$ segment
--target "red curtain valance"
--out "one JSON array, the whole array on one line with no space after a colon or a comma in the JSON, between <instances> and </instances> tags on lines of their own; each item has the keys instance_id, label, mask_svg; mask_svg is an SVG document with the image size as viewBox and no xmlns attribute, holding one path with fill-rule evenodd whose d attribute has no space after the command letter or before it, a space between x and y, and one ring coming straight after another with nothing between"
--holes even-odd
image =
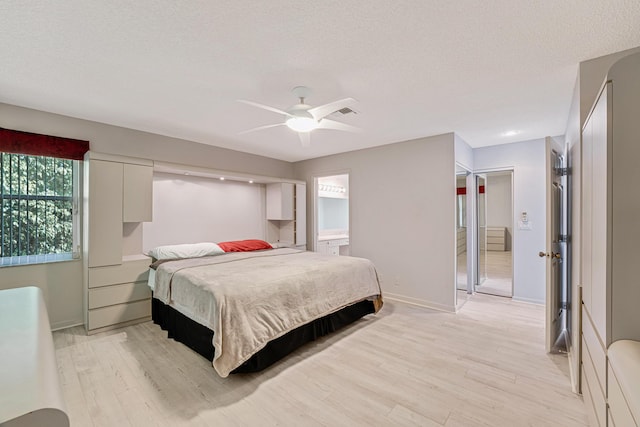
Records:
<instances>
[{"instance_id":1,"label":"red curtain valance","mask_svg":"<svg viewBox=\"0 0 640 427\"><path fill-rule=\"evenodd\" d=\"M0 152L52 157L76 160L82 160L86 152L89 151L89 141L53 136L0 128Z\"/></svg>"},{"instance_id":2,"label":"red curtain valance","mask_svg":"<svg viewBox=\"0 0 640 427\"><path fill-rule=\"evenodd\" d=\"M456 195L466 195L466 187L457 187ZM479 188L479 192L480 194L484 194L485 192L485 187L484 185L480 185Z\"/></svg>"}]
</instances>

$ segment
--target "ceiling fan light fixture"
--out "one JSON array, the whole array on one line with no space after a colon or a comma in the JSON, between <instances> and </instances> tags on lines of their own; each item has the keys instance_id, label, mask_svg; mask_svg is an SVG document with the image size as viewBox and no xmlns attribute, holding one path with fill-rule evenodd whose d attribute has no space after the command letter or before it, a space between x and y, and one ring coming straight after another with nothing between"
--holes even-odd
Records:
<instances>
[{"instance_id":1,"label":"ceiling fan light fixture","mask_svg":"<svg viewBox=\"0 0 640 427\"><path fill-rule=\"evenodd\" d=\"M309 132L317 128L319 125L318 121L310 117L291 117L286 120L286 125L291 129L297 132Z\"/></svg>"}]
</instances>

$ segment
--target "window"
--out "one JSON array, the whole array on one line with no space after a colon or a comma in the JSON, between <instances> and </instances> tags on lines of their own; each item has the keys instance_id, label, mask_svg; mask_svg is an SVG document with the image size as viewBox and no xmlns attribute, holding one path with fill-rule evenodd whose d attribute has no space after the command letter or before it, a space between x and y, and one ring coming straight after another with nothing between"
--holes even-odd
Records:
<instances>
[{"instance_id":1,"label":"window","mask_svg":"<svg viewBox=\"0 0 640 427\"><path fill-rule=\"evenodd\" d=\"M74 231L78 229L77 209L75 209L78 174L78 161L61 158L8 153L2 152L0 156L0 265L27 264L72 259L74 255L75 241Z\"/></svg>"}]
</instances>

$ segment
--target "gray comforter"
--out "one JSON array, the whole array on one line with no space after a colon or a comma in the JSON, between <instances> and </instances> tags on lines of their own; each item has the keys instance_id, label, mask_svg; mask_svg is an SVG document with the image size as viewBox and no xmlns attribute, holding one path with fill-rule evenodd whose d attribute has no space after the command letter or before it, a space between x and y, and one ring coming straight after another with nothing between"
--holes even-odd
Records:
<instances>
[{"instance_id":1,"label":"gray comforter","mask_svg":"<svg viewBox=\"0 0 640 427\"><path fill-rule=\"evenodd\" d=\"M353 257L331 256L285 248L264 251L233 253L210 257L179 260L163 263L157 267L154 297L214 331L213 343L215 350L213 366L220 376L224 377L247 360L269 342L302 325L364 299L374 299L380 295L381 291L375 268L369 260Z\"/></svg>"}]
</instances>

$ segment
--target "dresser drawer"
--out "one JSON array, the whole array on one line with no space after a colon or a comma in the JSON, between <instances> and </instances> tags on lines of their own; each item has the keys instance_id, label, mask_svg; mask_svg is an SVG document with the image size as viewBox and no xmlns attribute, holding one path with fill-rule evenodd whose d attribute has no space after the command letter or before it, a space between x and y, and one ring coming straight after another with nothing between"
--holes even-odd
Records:
<instances>
[{"instance_id":1,"label":"dresser drawer","mask_svg":"<svg viewBox=\"0 0 640 427\"><path fill-rule=\"evenodd\" d=\"M608 401L610 413L610 417L615 421L615 424L622 426L636 426L638 425L634 419L625 397L619 384L617 378L610 364L608 367Z\"/></svg>"},{"instance_id":2,"label":"dresser drawer","mask_svg":"<svg viewBox=\"0 0 640 427\"><path fill-rule=\"evenodd\" d=\"M589 425L593 427L603 426L607 426L607 420L600 418L604 415L605 417L607 413L606 403L603 396L599 391L597 384L594 396L593 385L589 383L589 380L595 380L589 373L588 375L583 362L581 371L582 373L582 395L589 419ZM604 411L600 410L604 407Z\"/></svg>"},{"instance_id":3,"label":"dresser drawer","mask_svg":"<svg viewBox=\"0 0 640 427\"><path fill-rule=\"evenodd\" d=\"M91 330L113 325L120 323L151 316L151 299L144 300L123 304L121 304L89 310L88 317L88 330Z\"/></svg>"},{"instance_id":4,"label":"dresser drawer","mask_svg":"<svg viewBox=\"0 0 640 427\"><path fill-rule=\"evenodd\" d=\"M151 258L139 259L129 261L125 261L120 265L89 268L88 277L88 287L91 288L117 284L138 282L147 280L149 267L151 263Z\"/></svg>"},{"instance_id":5,"label":"dresser drawer","mask_svg":"<svg viewBox=\"0 0 640 427\"><path fill-rule=\"evenodd\" d=\"M504 241L505 235L505 228L503 227L488 227L486 230L487 238L502 238Z\"/></svg>"},{"instance_id":6,"label":"dresser drawer","mask_svg":"<svg viewBox=\"0 0 640 427\"><path fill-rule=\"evenodd\" d=\"M587 311L583 305L582 318L582 332L584 340L583 349L587 348L600 386L604 391L606 388L606 376L607 362L605 349L597 335Z\"/></svg>"},{"instance_id":7,"label":"dresser drawer","mask_svg":"<svg viewBox=\"0 0 640 427\"><path fill-rule=\"evenodd\" d=\"M91 309L146 299L151 298L151 291L146 282L138 282L136 283L130 283L94 288L89 290L88 297L88 307Z\"/></svg>"},{"instance_id":8,"label":"dresser drawer","mask_svg":"<svg viewBox=\"0 0 640 427\"><path fill-rule=\"evenodd\" d=\"M605 389L600 385L594 368L594 364L586 347L584 337L583 338L582 366L583 392L585 395L584 399L585 405L592 405L594 411L599 425L606 426L607 408L605 393ZM588 389L588 393L590 397L590 402L587 398L587 393L584 389Z\"/></svg>"}]
</instances>

